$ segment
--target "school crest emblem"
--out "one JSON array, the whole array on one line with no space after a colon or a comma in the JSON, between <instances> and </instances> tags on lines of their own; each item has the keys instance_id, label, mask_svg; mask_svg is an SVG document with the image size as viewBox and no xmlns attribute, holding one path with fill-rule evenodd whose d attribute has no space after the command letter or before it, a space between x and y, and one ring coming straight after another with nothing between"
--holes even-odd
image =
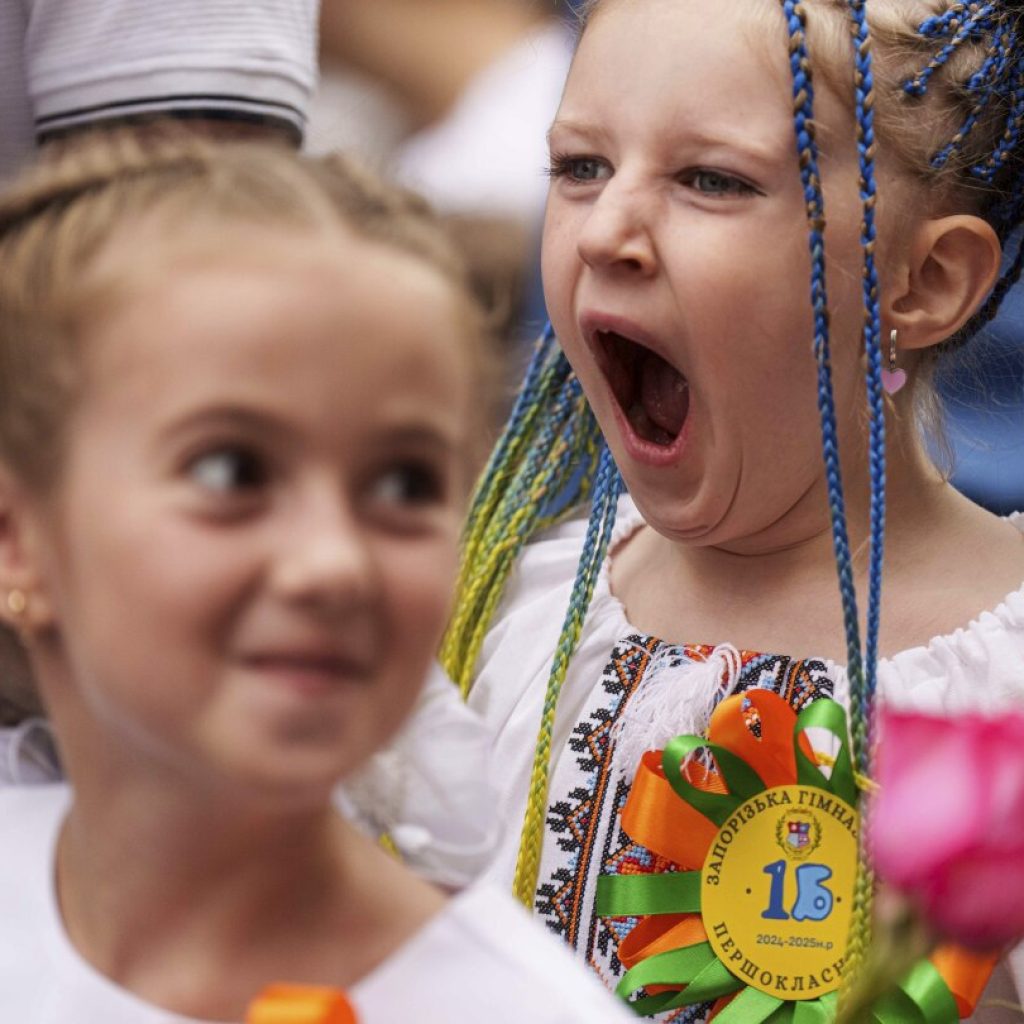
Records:
<instances>
[{"instance_id":1,"label":"school crest emblem","mask_svg":"<svg viewBox=\"0 0 1024 1024\"><path fill-rule=\"evenodd\" d=\"M803 860L817 848L821 841L821 826L813 813L803 809L794 809L782 817L778 823L775 834L777 842L790 859Z\"/></svg>"},{"instance_id":2,"label":"school crest emblem","mask_svg":"<svg viewBox=\"0 0 1024 1024\"><path fill-rule=\"evenodd\" d=\"M788 823L788 830L787 843L796 850L801 850L809 844L810 840L809 832L810 828L810 822L792 821Z\"/></svg>"}]
</instances>

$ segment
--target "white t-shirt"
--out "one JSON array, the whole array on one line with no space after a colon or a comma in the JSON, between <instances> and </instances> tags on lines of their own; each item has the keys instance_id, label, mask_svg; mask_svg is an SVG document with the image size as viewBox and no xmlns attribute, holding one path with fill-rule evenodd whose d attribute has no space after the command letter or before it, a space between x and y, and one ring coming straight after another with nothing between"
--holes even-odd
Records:
<instances>
[{"instance_id":1,"label":"white t-shirt","mask_svg":"<svg viewBox=\"0 0 1024 1024\"><path fill-rule=\"evenodd\" d=\"M362 1024L398 1024L404 1020L422 1024L525 1024L622 1024L635 1018L574 963L567 952L506 895L488 887L475 887L452 899L442 912L348 993ZM60 826L70 801L69 789L59 785L0 788L0 1021L21 1024L202 1024L151 1006L103 977L80 956L66 935L55 896L53 855Z\"/></svg>"},{"instance_id":2,"label":"white t-shirt","mask_svg":"<svg viewBox=\"0 0 1024 1024\"><path fill-rule=\"evenodd\" d=\"M301 138L309 99L315 86L318 0L267 0L242 5L232 0L176 0L172 3L155 3L150 0L4 0L0 5L0 181L12 175L30 154L34 138L93 121L144 114L183 112L211 117L240 116L286 124Z\"/></svg>"},{"instance_id":3,"label":"white t-shirt","mask_svg":"<svg viewBox=\"0 0 1024 1024\"><path fill-rule=\"evenodd\" d=\"M537 916L613 989L623 972L616 949L635 921L597 917L593 912L598 877L651 869L651 853L632 841L621 828L619 812L629 794L632 772L621 772L611 731L654 666L707 658L711 647L669 645L629 624L623 606L610 591L606 560L559 698L553 734L546 830L534 906ZM506 826L498 854L483 877L511 889L536 740L553 653L570 595L586 527L584 519L574 519L548 531L526 545L481 651L479 673L468 703L481 714L495 735L494 760L501 767L499 813ZM880 662L878 676L880 696L891 705L939 713L1024 706L1024 586L958 631ZM845 669L827 660L737 651L733 688L765 687L783 695L798 709L820 695L848 699ZM643 524L635 505L626 497L620 503L612 548ZM671 701L678 728L669 728L668 737L687 732L687 701ZM1024 993L1024 954L1018 953L1015 974L1018 989ZM695 1020L692 1010L665 1019L681 1022ZM1011 519L1024 533L1024 514Z\"/></svg>"}]
</instances>

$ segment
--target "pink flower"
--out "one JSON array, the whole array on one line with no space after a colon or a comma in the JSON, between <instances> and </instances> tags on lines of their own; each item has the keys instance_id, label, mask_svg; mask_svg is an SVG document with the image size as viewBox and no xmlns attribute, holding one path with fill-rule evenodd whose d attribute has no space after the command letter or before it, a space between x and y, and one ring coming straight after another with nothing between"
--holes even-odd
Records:
<instances>
[{"instance_id":1,"label":"pink flower","mask_svg":"<svg viewBox=\"0 0 1024 1024\"><path fill-rule=\"evenodd\" d=\"M1024 714L1014 713L995 718L967 715L951 718L883 711L877 761L877 780L881 786L869 816L869 843L878 877L904 892L941 936L978 949L994 949L1024 936Z\"/></svg>"}]
</instances>

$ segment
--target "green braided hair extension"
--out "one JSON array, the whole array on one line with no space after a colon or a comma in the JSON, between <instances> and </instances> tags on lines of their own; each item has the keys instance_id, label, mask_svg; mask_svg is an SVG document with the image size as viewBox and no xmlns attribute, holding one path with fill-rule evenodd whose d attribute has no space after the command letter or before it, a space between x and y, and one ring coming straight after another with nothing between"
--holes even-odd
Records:
<instances>
[{"instance_id":1,"label":"green braided hair extension","mask_svg":"<svg viewBox=\"0 0 1024 1024\"><path fill-rule=\"evenodd\" d=\"M522 828L512 893L528 908L532 908L539 872L547 804L552 735L558 698L572 657L577 646L599 572L609 547L620 489L618 472L608 448L602 444L593 492L592 509L571 595L549 676L528 793L527 808Z\"/></svg>"},{"instance_id":2,"label":"green braided hair extension","mask_svg":"<svg viewBox=\"0 0 1024 1024\"><path fill-rule=\"evenodd\" d=\"M550 671L534 759L513 891L526 908L532 907L543 841L552 735L557 702L610 540L620 488L618 473L575 376L559 348L549 325L538 343L514 410L477 487L465 533L458 586L459 602L441 650L441 662L464 695L469 694L480 649L509 576L526 541L537 532L559 522L589 499L593 505L569 604Z\"/></svg>"},{"instance_id":3,"label":"green braided hair extension","mask_svg":"<svg viewBox=\"0 0 1024 1024\"><path fill-rule=\"evenodd\" d=\"M536 533L560 521L569 511L589 498L597 466L601 435L574 373L560 350L549 325L538 342L514 408L474 493L463 539L463 549L457 587L458 603L441 648L440 660L465 697L469 695L480 649L505 585L524 544Z\"/></svg>"}]
</instances>

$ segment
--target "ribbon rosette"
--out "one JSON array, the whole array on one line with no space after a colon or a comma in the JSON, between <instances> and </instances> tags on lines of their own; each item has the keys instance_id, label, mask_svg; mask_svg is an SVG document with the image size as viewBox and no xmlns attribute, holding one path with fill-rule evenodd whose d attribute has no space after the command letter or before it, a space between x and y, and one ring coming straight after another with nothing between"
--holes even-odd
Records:
<instances>
[{"instance_id":1,"label":"ribbon rosette","mask_svg":"<svg viewBox=\"0 0 1024 1024\"><path fill-rule=\"evenodd\" d=\"M849 924L858 850L857 785L852 767L845 712L837 702L820 698L797 715L786 701L770 691L753 690L724 699L712 716L707 737L678 736L663 750L644 754L622 815L622 827L630 838L679 869L649 874L604 875L598 881L597 912L600 916L640 918L617 950L626 971L616 991L640 1015L651 1015L709 1001L718 1024L825 1024L835 1018ZM970 1012L992 966L968 962L947 948L916 966L901 985L872 1010L876 1024L947 1024ZM806 732L831 735L835 758L816 756Z\"/></svg>"}]
</instances>

